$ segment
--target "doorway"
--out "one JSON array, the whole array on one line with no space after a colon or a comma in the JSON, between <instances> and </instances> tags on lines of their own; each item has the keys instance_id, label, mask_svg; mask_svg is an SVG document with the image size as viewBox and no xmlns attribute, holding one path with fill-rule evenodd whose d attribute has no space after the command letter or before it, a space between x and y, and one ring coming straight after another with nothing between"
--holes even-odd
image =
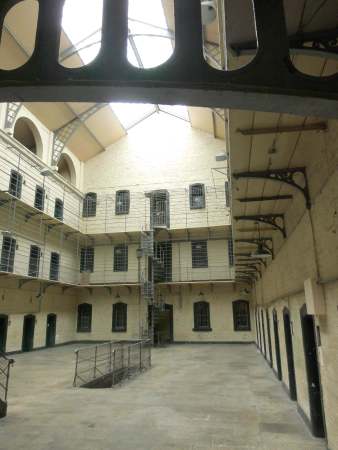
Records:
<instances>
[{"instance_id":1,"label":"doorway","mask_svg":"<svg viewBox=\"0 0 338 450\"><path fill-rule=\"evenodd\" d=\"M284 328L285 336L285 342L286 348L287 360L289 379L289 388L290 398L293 400L297 400L296 378L295 374L294 357L293 350L292 335L290 315L288 308L285 307L283 311Z\"/></svg>"},{"instance_id":2,"label":"doorway","mask_svg":"<svg viewBox=\"0 0 338 450\"><path fill-rule=\"evenodd\" d=\"M56 334L56 326L57 316L54 314L49 314L47 317L46 339L46 347L51 347L55 346Z\"/></svg>"},{"instance_id":3,"label":"doorway","mask_svg":"<svg viewBox=\"0 0 338 450\"><path fill-rule=\"evenodd\" d=\"M165 304L163 310L159 310L157 314L157 319L154 324L154 343L158 345L165 345L173 342L173 305Z\"/></svg>"},{"instance_id":4,"label":"doorway","mask_svg":"<svg viewBox=\"0 0 338 450\"><path fill-rule=\"evenodd\" d=\"M35 316L33 315L28 315L24 317L23 331L22 346L22 351L24 352L28 352L32 350L33 348L34 339L35 321Z\"/></svg>"},{"instance_id":5,"label":"doorway","mask_svg":"<svg viewBox=\"0 0 338 450\"><path fill-rule=\"evenodd\" d=\"M268 342L269 354L270 362L270 366L273 367L273 363L272 346L271 339L270 320L269 311L270 310L266 309L266 320L267 328Z\"/></svg>"},{"instance_id":6,"label":"doorway","mask_svg":"<svg viewBox=\"0 0 338 450\"><path fill-rule=\"evenodd\" d=\"M169 199L169 195L168 191L164 190L158 190L151 193L150 209L151 227L154 228L170 228L170 220Z\"/></svg>"},{"instance_id":7,"label":"doorway","mask_svg":"<svg viewBox=\"0 0 338 450\"><path fill-rule=\"evenodd\" d=\"M303 339L304 354L305 358L308 387L312 430L313 435L317 437L325 437L325 429L322 402L322 397L319 366L318 361L317 349L315 333L315 323L312 315L308 315L306 305L303 305L300 311L301 323Z\"/></svg>"},{"instance_id":8,"label":"doorway","mask_svg":"<svg viewBox=\"0 0 338 450\"><path fill-rule=\"evenodd\" d=\"M262 340L261 329L260 316L258 308L256 311L257 315L256 314L258 325L258 345L261 352L262 352Z\"/></svg>"},{"instance_id":9,"label":"doorway","mask_svg":"<svg viewBox=\"0 0 338 450\"><path fill-rule=\"evenodd\" d=\"M8 316L4 315L0 315L0 352L5 353L6 349L7 334L8 328Z\"/></svg>"},{"instance_id":10,"label":"doorway","mask_svg":"<svg viewBox=\"0 0 338 450\"><path fill-rule=\"evenodd\" d=\"M262 334L263 346L262 350L264 351L264 355L265 359L267 357L266 344L265 326L264 321L264 316L263 309L261 309L261 316L262 330Z\"/></svg>"},{"instance_id":11,"label":"doorway","mask_svg":"<svg viewBox=\"0 0 338 450\"><path fill-rule=\"evenodd\" d=\"M278 319L277 312L274 308L273 313L273 326L274 330L275 348L276 363L277 369L277 375L279 380L281 381L282 379L282 367L281 363L280 342L279 338Z\"/></svg>"}]
</instances>

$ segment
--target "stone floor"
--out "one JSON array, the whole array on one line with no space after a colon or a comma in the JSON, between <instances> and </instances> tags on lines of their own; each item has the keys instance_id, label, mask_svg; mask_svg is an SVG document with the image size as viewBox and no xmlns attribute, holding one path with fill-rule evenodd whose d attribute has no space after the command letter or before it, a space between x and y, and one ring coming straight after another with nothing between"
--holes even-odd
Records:
<instances>
[{"instance_id":1,"label":"stone floor","mask_svg":"<svg viewBox=\"0 0 338 450\"><path fill-rule=\"evenodd\" d=\"M321 450L326 448L324 441L313 438L297 413L295 404L288 399L280 384L253 345L179 345L153 351L153 366L151 370L117 388L100 390L91 390L71 387L74 364L74 346L68 346L16 356L10 385L8 417L0 422L0 450L109 450L215 450Z\"/></svg>"}]
</instances>

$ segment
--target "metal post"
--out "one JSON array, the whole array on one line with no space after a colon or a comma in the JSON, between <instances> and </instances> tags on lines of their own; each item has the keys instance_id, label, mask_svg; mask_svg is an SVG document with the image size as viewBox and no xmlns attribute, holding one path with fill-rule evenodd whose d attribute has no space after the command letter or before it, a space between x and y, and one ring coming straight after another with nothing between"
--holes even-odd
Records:
<instances>
[{"instance_id":1,"label":"metal post","mask_svg":"<svg viewBox=\"0 0 338 450\"><path fill-rule=\"evenodd\" d=\"M75 350L76 357L75 372L73 384L73 387L76 387L77 374L78 370L78 362L79 354L79 350Z\"/></svg>"},{"instance_id":2,"label":"metal post","mask_svg":"<svg viewBox=\"0 0 338 450\"><path fill-rule=\"evenodd\" d=\"M142 340L139 344L139 356L140 366L139 368L141 373L142 369Z\"/></svg>"},{"instance_id":3,"label":"metal post","mask_svg":"<svg viewBox=\"0 0 338 450\"><path fill-rule=\"evenodd\" d=\"M116 351L114 348L113 353L113 364L112 381L112 386L116 385L115 384L115 372L116 356Z\"/></svg>"},{"instance_id":4,"label":"metal post","mask_svg":"<svg viewBox=\"0 0 338 450\"><path fill-rule=\"evenodd\" d=\"M131 349L131 345L129 345L128 348L128 366L127 373L127 377L130 378L130 357Z\"/></svg>"},{"instance_id":5,"label":"metal post","mask_svg":"<svg viewBox=\"0 0 338 450\"><path fill-rule=\"evenodd\" d=\"M112 371L112 342L110 342L109 345L109 373L113 372Z\"/></svg>"},{"instance_id":6,"label":"metal post","mask_svg":"<svg viewBox=\"0 0 338 450\"><path fill-rule=\"evenodd\" d=\"M94 365L94 379L96 378L97 364L97 346L95 346L95 350Z\"/></svg>"},{"instance_id":7,"label":"metal post","mask_svg":"<svg viewBox=\"0 0 338 450\"><path fill-rule=\"evenodd\" d=\"M149 368L150 368L152 364L151 357L151 347L150 342L148 342L148 346L149 358Z\"/></svg>"}]
</instances>

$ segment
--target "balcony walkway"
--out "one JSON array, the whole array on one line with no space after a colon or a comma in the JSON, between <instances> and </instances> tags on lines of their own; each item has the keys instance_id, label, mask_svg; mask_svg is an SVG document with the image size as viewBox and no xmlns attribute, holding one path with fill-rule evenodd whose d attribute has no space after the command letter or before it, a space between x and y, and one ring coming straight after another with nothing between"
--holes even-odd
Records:
<instances>
[{"instance_id":1,"label":"balcony walkway","mask_svg":"<svg viewBox=\"0 0 338 450\"><path fill-rule=\"evenodd\" d=\"M296 405L288 399L280 384L253 345L179 345L153 350L153 369L118 388L99 390L72 388L74 353L75 346L66 346L16 356L9 391L9 416L0 423L0 450L72 450L76 449L87 450L175 450L325 450L324 441L312 438L296 410Z\"/></svg>"}]
</instances>

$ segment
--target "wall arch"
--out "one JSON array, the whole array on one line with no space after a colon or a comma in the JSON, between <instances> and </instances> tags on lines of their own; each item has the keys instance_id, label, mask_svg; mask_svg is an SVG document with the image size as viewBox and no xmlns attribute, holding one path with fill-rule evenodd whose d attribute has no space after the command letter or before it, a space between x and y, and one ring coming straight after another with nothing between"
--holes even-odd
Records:
<instances>
[{"instance_id":1,"label":"wall arch","mask_svg":"<svg viewBox=\"0 0 338 450\"><path fill-rule=\"evenodd\" d=\"M63 155L62 153L60 160L58 164L58 173L66 180L71 184L75 186L76 186L77 179L76 176L76 172L74 164L70 156L64 153Z\"/></svg>"},{"instance_id":2,"label":"wall arch","mask_svg":"<svg viewBox=\"0 0 338 450\"><path fill-rule=\"evenodd\" d=\"M13 131L13 137L31 152L41 158L43 154L43 146L41 137L39 132L35 124L31 120L26 117L19 117L15 123Z\"/></svg>"}]
</instances>

